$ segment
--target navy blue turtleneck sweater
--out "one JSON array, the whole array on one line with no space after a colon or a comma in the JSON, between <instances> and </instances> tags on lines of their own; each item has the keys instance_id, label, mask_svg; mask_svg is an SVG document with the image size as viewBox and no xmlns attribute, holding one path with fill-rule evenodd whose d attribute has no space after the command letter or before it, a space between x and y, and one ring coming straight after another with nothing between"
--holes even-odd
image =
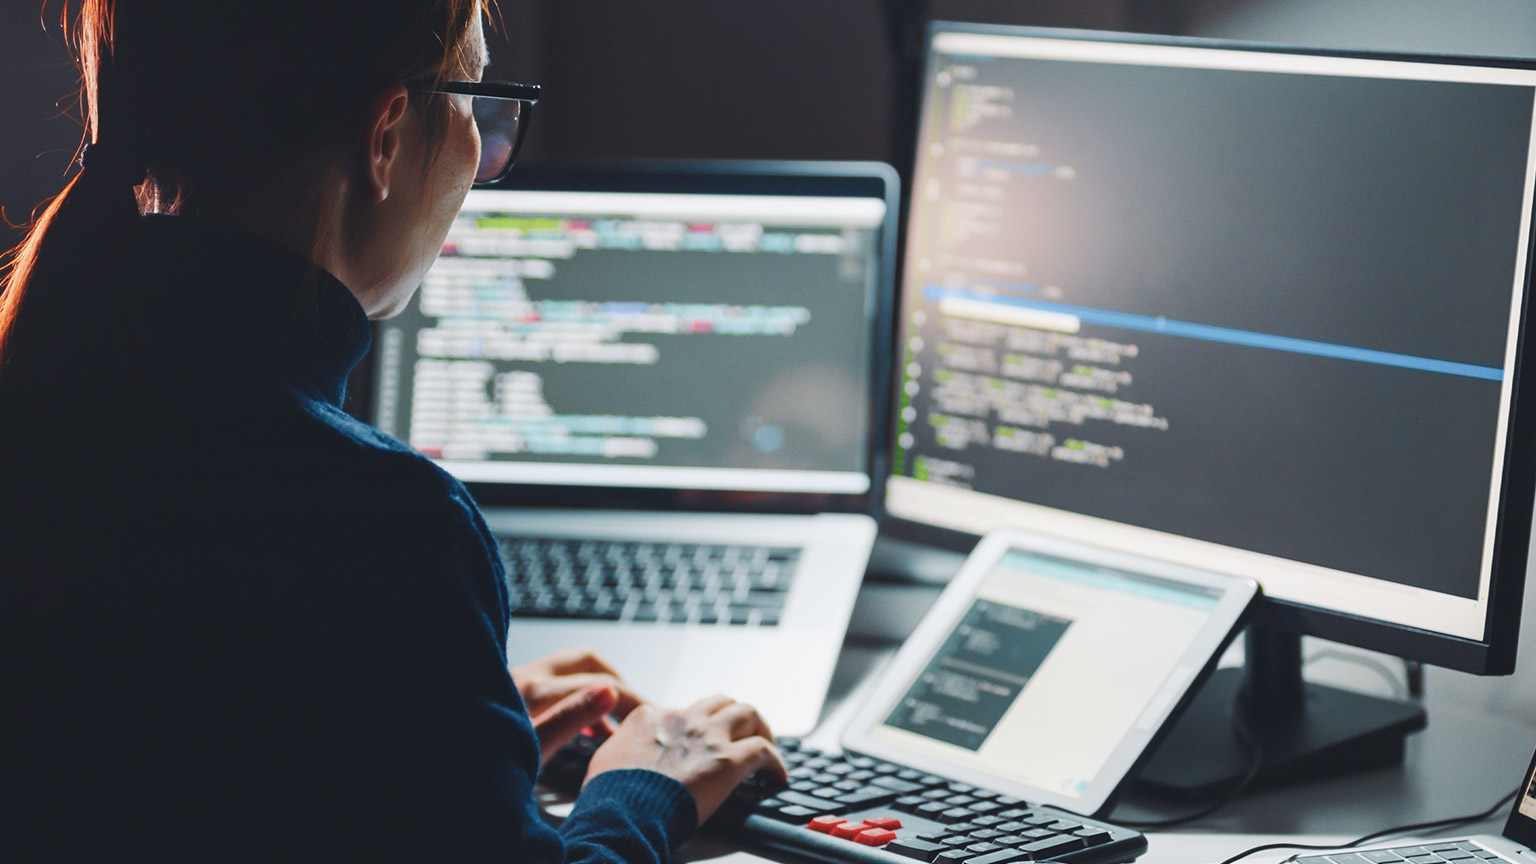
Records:
<instances>
[{"instance_id":1,"label":"navy blue turtleneck sweater","mask_svg":"<svg viewBox=\"0 0 1536 864\"><path fill-rule=\"evenodd\" d=\"M346 377L370 345L365 314L344 286L300 257L262 241L174 218L147 218L126 253L70 256L48 248L0 375L0 860L206 860L661 861L697 824L692 798L677 781L646 770L617 771L595 777L559 832L542 822L532 789L540 754L528 714L505 668L506 604L502 566L476 506L462 486L409 448L341 411Z\"/></svg>"}]
</instances>

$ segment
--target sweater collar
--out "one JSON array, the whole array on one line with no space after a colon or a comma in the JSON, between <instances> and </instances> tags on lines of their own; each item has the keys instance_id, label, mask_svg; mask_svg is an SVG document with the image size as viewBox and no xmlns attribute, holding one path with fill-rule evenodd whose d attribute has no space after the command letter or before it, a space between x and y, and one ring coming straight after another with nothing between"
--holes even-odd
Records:
<instances>
[{"instance_id":1,"label":"sweater collar","mask_svg":"<svg viewBox=\"0 0 1536 864\"><path fill-rule=\"evenodd\" d=\"M188 217L152 216L144 219L148 263L164 272L161 314L204 348L262 366L285 382L339 408L344 400L348 375L370 348L371 328L363 309L343 283L301 254L265 239Z\"/></svg>"}]
</instances>

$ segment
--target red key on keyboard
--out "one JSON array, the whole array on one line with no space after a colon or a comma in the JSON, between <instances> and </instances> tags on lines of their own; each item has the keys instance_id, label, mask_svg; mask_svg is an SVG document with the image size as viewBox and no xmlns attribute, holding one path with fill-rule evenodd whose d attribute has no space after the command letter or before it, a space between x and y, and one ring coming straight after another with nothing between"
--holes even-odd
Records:
<instances>
[{"instance_id":1,"label":"red key on keyboard","mask_svg":"<svg viewBox=\"0 0 1536 864\"><path fill-rule=\"evenodd\" d=\"M853 838L858 843L871 846L882 846L895 840L897 835L892 831L881 828L868 828Z\"/></svg>"}]
</instances>

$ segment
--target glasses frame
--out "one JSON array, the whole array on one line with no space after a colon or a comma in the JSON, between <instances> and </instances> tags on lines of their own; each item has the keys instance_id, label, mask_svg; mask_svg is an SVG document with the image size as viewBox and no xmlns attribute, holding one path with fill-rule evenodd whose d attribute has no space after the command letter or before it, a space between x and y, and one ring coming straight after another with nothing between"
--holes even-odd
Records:
<instances>
[{"instance_id":1,"label":"glasses frame","mask_svg":"<svg viewBox=\"0 0 1536 864\"><path fill-rule=\"evenodd\" d=\"M532 114L532 107L539 102L541 89L540 85L520 82L498 81L452 81L440 82L430 80L406 83L407 89L413 92L451 94L520 102L523 106L518 119L514 142L505 164L496 175L488 179L475 181L472 186L481 187L497 184L508 175L521 149Z\"/></svg>"}]
</instances>

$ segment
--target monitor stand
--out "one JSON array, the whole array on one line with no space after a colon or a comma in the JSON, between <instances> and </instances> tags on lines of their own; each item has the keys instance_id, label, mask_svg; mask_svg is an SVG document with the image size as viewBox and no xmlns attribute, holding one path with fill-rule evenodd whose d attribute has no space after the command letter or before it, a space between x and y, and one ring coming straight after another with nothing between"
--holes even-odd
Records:
<instances>
[{"instance_id":1,"label":"monitor stand","mask_svg":"<svg viewBox=\"0 0 1536 864\"><path fill-rule=\"evenodd\" d=\"M1215 671L1140 772L1135 791L1177 801L1207 800L1229 792L1248 774L1253 764L1253 740L1262 746L1263 758L1249 788L1286 784L1401 763L1406 734L1425 728L1426 718L1422 706L1304 682L1300 634L1252 622L1245 631L1246 666Z\"/></svg>"}]
</instances>

